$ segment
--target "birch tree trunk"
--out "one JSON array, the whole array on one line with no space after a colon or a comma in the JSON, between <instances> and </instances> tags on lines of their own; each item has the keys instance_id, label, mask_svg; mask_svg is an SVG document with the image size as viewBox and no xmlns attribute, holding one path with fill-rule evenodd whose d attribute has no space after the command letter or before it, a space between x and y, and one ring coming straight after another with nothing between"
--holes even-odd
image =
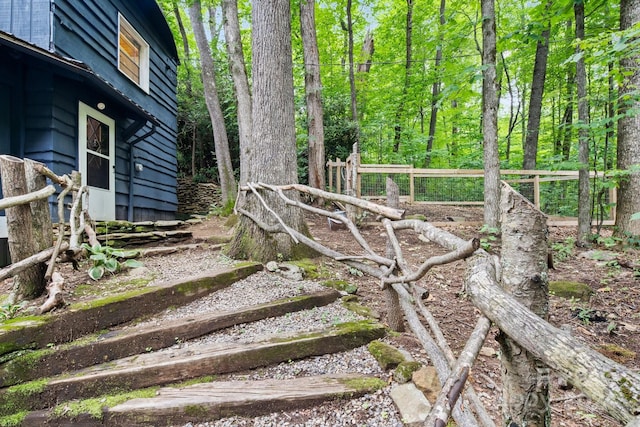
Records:
<instances>
[{"instance_id":1,"label":"birch tree trunk","mask_svg":"<svg viewBox=\"0 0 640 427\"><path fill-rule=\"evenodd\" d=\"M547 258L548 252L546 216L521 195L517 193L508 185L503 183L501 194L501 224L502 244L501 255L502 277L501 283L503 288L534 313L547 321L548 315L548 275ZM501 331L497 339L501 347L502 376L503 382L503 417L504 425L516 425L536 427L550 426L549 384L549 369L530 353Z\"/></svg>"},{"instance_id":2,"label":"birch tree trunk","mask_svg":"<svg viewBox=\"0 0 640 427\"><path fill-rule=\"evenodd\" d=\"M499 170L498 133L498 122L497 118L498 102L496 80L496 32L494 0L481 0L482 17L483 49L482 55L483 73L483 86L482 95L483 114L484 168L484 224L491 228L497 228L499 224L499 199L500 195L499 182Z\"/></svg>"},{"instance_id":3,"label":"birch tree trunk","mask_svg":"<svg viewBox=\"0 0 640 427\"><path fill-rule=\"evenodd\" d=\"M227 132L215 82L215 66L209 45L206 37L202 20L201 5L200 0L195 0L189 8L189 14L199 52L206 105L210 115L212 124L216 157L223 204L235 200L236 192L236 184L230 155Z\"/></svg>"},{"instance_id":4,"label":"birch tree trunk","mask_svg":"<svg viewBox=\"0 0 640 427\"><path fill-rule=\"evenodd\" d=\"M237 99L237 115L239 139L240 157L240 182L243 186L247 181L247 168L251 151L252 119L252 103L243 50L238 15L238 11L237 0L222 0L222 8L224 16L224 23L225 39L230 66L231 76L234 83L235 95Z\"/></svg>"},{"instance_id":5,"label":"birch tree trunk","mask_svg":"<svg viewBox=\"0 0 640 427\"><path fill-rule=\"evenodd\" d=\"M322 90L320 75L320 61L317 42L315 20L315 0L300 0L300 7L301 33L302 38L305 69L305 89L308 126L308 172L309 186L324 190L325 186L325 159Z\"/></svg>"},{"instance_id":6,"label":"birch tree trunk","mask_svg":"<svg viewBox=\"0 0 640 427\"><path fill-rule=\"evenodd\" d=\"M32 214L30 204L23 204L5 209L6 214L8 233L8 245L12 263L20 261L37 253L34 237ZM21 159L8 155L1 155L0 160L0 172L3 196L10 197L23 195L29 193L25 172L25 164ZM45 270L40 263L25 269L14 277L14 285L11 298L14 302L24 299L34 299L38 297L44 292L45 286L44 276Z\"/></svg>"}]
</instances>

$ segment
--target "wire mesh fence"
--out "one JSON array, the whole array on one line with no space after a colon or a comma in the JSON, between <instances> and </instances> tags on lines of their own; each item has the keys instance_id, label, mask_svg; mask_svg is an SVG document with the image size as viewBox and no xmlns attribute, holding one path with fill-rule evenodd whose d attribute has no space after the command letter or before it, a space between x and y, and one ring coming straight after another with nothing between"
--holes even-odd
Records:
<instances>
[{"instance_id":1,"label":"wire mesh fence","mask_svg":"<svg viewBox=\"0 0 640 427\"><path fill-rule=\"evenodd\" d=\"M448 204L463 205L482 205L484 198L484 170L454 170L420 169L405 165L359 165L357 169L357 179L354 190L355 195L362 198L384 200L386 196L386 179L391 176L399 188L401 200L408 203ZM506 181L527 198L554 221L574 221L578 214L578 171L538 171L502 170L501 179ZM328 174L330 191L346 193L351 172L347 171L346 162L329 162ZM611 224L615 218L615 205L616 197L615 188L605 192L594 206L594 218L601 218ZM595 178L592 174L592 188L595 184Z\"/></svg>"}]
</instances>

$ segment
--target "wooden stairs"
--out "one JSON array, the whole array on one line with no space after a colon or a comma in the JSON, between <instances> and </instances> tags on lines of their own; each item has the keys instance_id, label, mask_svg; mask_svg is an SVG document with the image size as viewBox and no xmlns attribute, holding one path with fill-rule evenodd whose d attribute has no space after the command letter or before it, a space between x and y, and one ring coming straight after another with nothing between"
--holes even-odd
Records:
<instances>
[{"instance_id":1,"label":"wooden stairs","mask_svg":"<svg viewBox=\"0 0 640 427\"><path fill-rule=\"evenodd\" d=\"M307 407L329 399L348 398L371 392L384 385L381 379L354 374L314 376L283 380L237 381L216 381L215 376L326 354L350 350L382 337L386 331L382 325L370 320L333 325L325 329L294 336L266 336L256 343L213 343L202 341L183 347L174 345L211 334L224 328L315 307L319 310L341 297L337 291L327 290L271 302L230 312L218 312L150 325L137 321L172 306L182 305L222 289L262 268L257 264L244 264L224 270L147 288L143 291L65 309L59 313L15 319L0 324L0 426L178 426L237 415L255 416L281 410Z\"/></svg>"}]
</instances>

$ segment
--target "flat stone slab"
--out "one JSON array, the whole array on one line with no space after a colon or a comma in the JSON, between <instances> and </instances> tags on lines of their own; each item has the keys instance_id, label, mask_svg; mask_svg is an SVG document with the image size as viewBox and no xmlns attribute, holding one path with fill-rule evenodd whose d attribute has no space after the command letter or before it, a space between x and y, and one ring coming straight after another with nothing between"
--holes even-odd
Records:
<instances>
[{"instance_id":1,"label":"flat stone slab","mask_svg":"<svg viewBox=\"0 0 640 427\"><path fill-rule=\"evenodd\" d=\"M359 347L385 335L385 326L368 320L337 325L329 329L296 336L273 336L267 340L255 343L193 344L182 348L142 354L121 359L50 379L36 386L29 383L0 390L0 416L9 415L18 411L45 409L63 401L92 397L118 390L123 391L173 383L192 378L241 371L307 357L340 352ZM16 392L26 389L30 390L28 394L16 400Z\"/></svg>"},{"instance_id":2,"label":"flat stone slab","mask_svg":"<svg viewBox=\"0 0 640 427\"><path fill-rule=\"evenodd\" d=\"M155 286L149 286L141 289L73 305L59 312L25 318L18 317L0 324L0 355L13 351L22 349L45 348L51 343L61 343L73 341L81 336L162 311L171 306L183 305L215 291L226 287L262 269L262 265L257 263L245 263L240 265L163 283Z\"/></svg>"},{"instance_id":3,"label":"flat stone slab","mask_svg":"<svg viewBox=\"0 0 640 427\"><path fill-rule=\"evenodd\" d=\"M293 297L236 310L188 317L183 320L166 322L157 326L135 327L115 331L104 334L89 342L83 340L78 344L52 351L44 350L34 363L35 354L28 353L24 356L16 358L0 366L0 386L4 387L39 378L50 377L65 372L75 370L125 357L169 347L175 344L177 339L184 342L231 326L284 315L288 313L326 305L331 303L341 296L336 290L327 289L312 294Z\"/></svg>"}]
</instances>

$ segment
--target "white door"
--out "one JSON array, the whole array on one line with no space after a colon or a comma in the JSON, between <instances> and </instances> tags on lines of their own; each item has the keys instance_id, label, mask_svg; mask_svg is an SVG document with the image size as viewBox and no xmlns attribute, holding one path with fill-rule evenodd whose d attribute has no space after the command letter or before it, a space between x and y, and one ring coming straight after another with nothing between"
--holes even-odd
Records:
<instances>
[{"instance_id":1,"label":"white door","mask_svg":"<svg viewBox=\"0 0 640 427\"><path fill-rule=\"evenodd\" d=\"M88 202L90 217L95 220L115 220L115 124L114 120L80 101L79 106L79 169L82 179L82 184L88 186L89 194Z\"/></svg>"}]
</instances>

